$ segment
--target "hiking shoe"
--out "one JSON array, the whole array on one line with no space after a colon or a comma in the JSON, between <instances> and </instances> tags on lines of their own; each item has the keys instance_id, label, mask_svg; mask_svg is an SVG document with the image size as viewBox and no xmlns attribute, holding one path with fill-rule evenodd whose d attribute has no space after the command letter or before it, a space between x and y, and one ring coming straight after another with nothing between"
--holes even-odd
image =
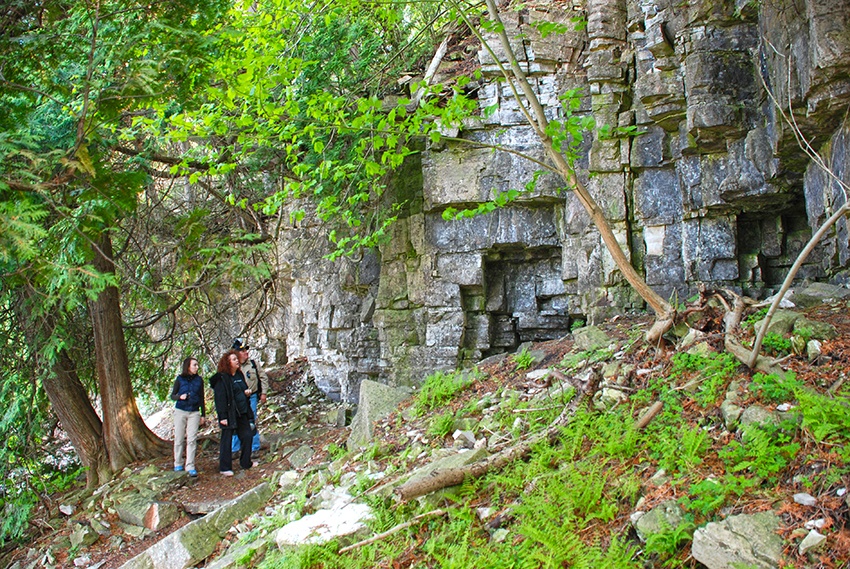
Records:
<instances>
[{"instance_id":1,"label":"hiking shoe","mask_svg":"<svg viewBox=\"0 0 850 569\"><path fill-rule=\"evenodd\" d=\"M175 472L179 472L184 471L184 466L175 466L174 469Z\"/></svg>"},{"instance_id":2,"label":"hiking shoe","mask_svg":"<svg viewBox=\"0 0 850 569\"><path fill-rule=\"evenodd\" d=\"M227 470L229 471L221 471L220 473L222 476L229 477L234 475L234 472L231 470Z\"/></svg>"},{"instance_id":3,"label":"hiking shoe","mask_svg":"<svg viewBox=\"0 0 850 569\"><path fill-rule=\"evenodd\" d=\"M193 469L189 469L191 470L188 470L188 475L191 477L197 477L198 475L198 474L197 470Z\"/></svg>"}]
</instances>

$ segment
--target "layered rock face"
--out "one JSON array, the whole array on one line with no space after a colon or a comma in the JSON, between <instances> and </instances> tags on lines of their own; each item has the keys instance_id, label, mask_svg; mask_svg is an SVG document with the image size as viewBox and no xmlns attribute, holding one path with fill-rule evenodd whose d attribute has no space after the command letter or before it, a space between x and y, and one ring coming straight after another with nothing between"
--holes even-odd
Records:
<instances>
[{"instance_id":1,"label":"layered rock face","mask_svg":"<svg viewBox=\"0 0 850 569\"><path fill-rule=\"evenodd\" d=\"M629 256L656 292L675 301L689 297L700 283L733 288L758 297L778 285L813 232L845 199L841 187L807 156L776 108L793 109L802 133L838 177L850 182L850 125L845 119L850 100L850 0L769 0L760 3L731 0L574 0L503 13L513 47L551 119L564 117L559 97L571 89L581 89L580 113L594 115L597 126L636 127L632 132L603 138L588 132L577 167ZM396 225L388 244L356 261L324 262L319 237L307 238L303 229L289 231L280 246L282 263L292 268L285 340L289 357L308 356L320 388L354 402L360 380L368 378L398 385L416 384L428 373L517 348L520 343L564 336L576 320L595 321L619 310L642 307L641 301L622 279L582 206L555 175L541 174L534 189L509 206L471 219L444 221L443 210L476 205L508 189L523 189L538 167L517 155L450 142L430 146L404 171L402 191L411 196L409 214ZM495 59L506 60L492 37L493 51L478 52L484 77L479 90L482 120L452 135L542 158L544 152L507 85L494 79L501 74ZM798 278L827 280L846 268L850 251L846 219L805 263ZM569 23L576 17L587 26L543 38L533 25L540 20Z\"/></svg>"}]
</instances>

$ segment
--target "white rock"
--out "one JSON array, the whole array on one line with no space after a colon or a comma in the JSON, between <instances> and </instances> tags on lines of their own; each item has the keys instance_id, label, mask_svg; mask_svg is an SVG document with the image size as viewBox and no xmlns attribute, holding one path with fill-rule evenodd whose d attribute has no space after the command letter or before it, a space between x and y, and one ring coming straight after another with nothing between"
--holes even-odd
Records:
<instances>
[{"instance_id":1,"label":"white rock","mask_svg":"<svg viewBox=\"0 0 850 569\"><path fill-rule=\"evenodd\" d=\"M794 502L801 505L808 506L813 506L817 505L817 501L814 497L809 494L805 493L798 493L793 496Z\"/></svg>"},{"instance_id":2,"label":"white rock","mask_svg":"<svg viewBox=\"0 0 850 569\"><path fill-rule=\"evenodd\" d=\"M478 518L483 522L484 522L491 518L494 512L494 508L488 507L478 507L476 511Z\"/></svg>"},{"instance_id":3,"label":"white rock","mask_svg":"<svg viewBox=\"0 0 850 569\"><path fill-rule=\"evenodd\" d=\"M783 297L779 304L779 308L794 308L796 305L791 301L787 299L794 295L794 289L789 289L783 296ZM769 297L764 300L765 303L772 303L778 295L778 293Z\"/></svg>"},{"instance_id":4,"label":"white rock","mask_svg":"<svg viewBox=\"0 0 850 569\"><path fill-rule=\"evenodd\" d=\"M279 478L278 482L281 489L285 491L293 489L296 487L299 481L299 476L298 472L294 470L290 470L282 473Z\"/></svg>"},{"instance_id":5,"label":"white rock","mask_svg":"<svg viewBox=\"0 0 850 569\"><path fill-rule=\"evenodd\" d=\"M87 556L82 556L75 558L73 562L75 567L85 567L91 564L91 558Z\"/></svg>"},{"instance_id":6,"label":"white rock","mask_svg":"<svg viewBox=\"0 0 850 569\"><path fill-rule=\"evenodd\" d=\"M453 439L456 441L460 440L464 445L465 447L470 448L475 446L476 441L474 433L472 431L464 430L456 430L453 434Z\"/></svg>"},{"instance_id":7,"label":"white rock","mask_svg":"<svg viewBox=\"0 0 850 569\"><path fill-rule=\"evenodd\" d=\"M822 529L827 521L823 517L815 520L811 520L805 523L805 528L810 530L817 529Z\"/></svg>"},{"instance_id":8,"label":"white rock","mask_svg":"<svg viewBox=\"0 0 850 569\"><path fill-rule=\"evenodd\" d=\"M836 493L838 497L844 496L847 492L847 488L841 488L837 490Z\"/></svg>"},{"instance_id":9,"label":"white rock","mask_svg":"<svg viewBox=\"0 0 850 569\"><path fill-rule=\"evenodd\" d=\"M826 542L827 537L813 529L803 540L800 544L798 549L800 554L804 555L809 551L814 550L822 546Z\"/></svg>"},{"instance_id":10,"label":"white rock","mask_svg":"<svg viewBox=\"0 0 850 569\"><path fill-rule=\"evenodd\" d=\"M534 380L542 379L544 377L549 374L549 370L545 369L538 369L527 373L526 375L527 379Z\"/></svg>"},{"instance_id":11,"label":"white rock","mask_svg":"<svg viewBox=\"0 0 850 569\"><path fill-rule=\"evenodd\" d=\"M777 411L785 412L790 410L794 408L795 407L791 404L787 403L782 403L784 404L781 404L776 407Z\"/></svg>"},{"instance_id":12,"label":"white rock","mask_svg":"<svg viewBox=\"0 0 850 569\"><path fill-rule=\"evenodd\" d=\"M286 525L278 530L274 539L280 548L289 545L312 544L325 543L337 537L353 534L365 527L365 521L372 517L371 509L366 504L351 503L338 510L321 510Z\"/></svg>"},{"instance_id":13,"label":"white rock","mask_svg":"<svg viewBox=\"0 0 850 569\"><path fill-rule=\"evenodd\" d=\"M63 504L59 506L59 511L63 514L67 516L71 516L74 512L75 509L73 505L69 505Z\"/></svg>"}]
</instances>

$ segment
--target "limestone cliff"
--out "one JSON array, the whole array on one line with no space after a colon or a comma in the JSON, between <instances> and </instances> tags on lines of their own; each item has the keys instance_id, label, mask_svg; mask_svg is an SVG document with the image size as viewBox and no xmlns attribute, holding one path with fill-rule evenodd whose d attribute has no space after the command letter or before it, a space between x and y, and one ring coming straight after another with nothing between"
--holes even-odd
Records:
<instances>
[{"instance_id":1,"label":"limestone cliff","mask_svg":"<svg viewBox=\"0 0 850 569\"><path fill-rule=\"evenodd\" d=\"M806 138L846 182L850 177L850 0L765 0L759 3L731 0L571 0L543 3L503 14L516 50L550 116L561 116L559 94L580 87L584 95L581 112L594 114L597 125L638 126L639 135L587 140L580 171L636 266L661 296L685 300L701 282L760 296L778 284L813 231L845 198L839 187L806 157L766 91L768 87L782 109L792 108ZM269 346L285 344L288 357L306 356L322 389L353 401L361 379L370 378L394 384L415 383L432 370L475 361L486 355L515 349L521 342L564 336L574 320L596 320L619 310L642 307L640 300L623 281L581 206L554 176L541 176L535 191L510 206L473 219L446 222L441 215L445 208L472 205L492 198L495 190L522 189L536 168L517 156L446 142L430 146L408 164L396 190L408 196L409 211L385 246L356 260L326 261L319 224L289 229L279 245L281 264L290 268L285 285L290 291L283 332L269 331ZM477 54L484 77L479 88L480 105L496 111L456 134L460 137L509 147L540 157L543 153L506 85L494 81L499 72L491 55L483 49ZM799 276L806 279L839 279L850 255L846 219L813 254ZM543 39L531 24L540 19L568 22L577 16L587 23L585 28Z\"/></svg>"}]
</instances>

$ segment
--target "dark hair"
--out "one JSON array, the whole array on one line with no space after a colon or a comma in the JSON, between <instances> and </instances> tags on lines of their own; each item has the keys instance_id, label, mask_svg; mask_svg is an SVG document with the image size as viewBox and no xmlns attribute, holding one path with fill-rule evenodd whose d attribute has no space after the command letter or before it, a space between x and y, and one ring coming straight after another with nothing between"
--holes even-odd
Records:
<instances>
[{"instance_id":1,"label":"dark hair","mask_svg":"<svg viewBox=\"0 0 850 569\"><path fill-rule=\"evenodd\" d=\"M230 368L229 359L231 355L235 355L238 353L234 350L229 350L223 354L218 362L217 367L217 371L221 373L225 373L230 374Z\"/></svg>"},{"instance_id":2,"label":"dark hair","mask_svg":"<svg viewBox=\"0 0 850 569\"><path fill-rule=\"evenodd\" d=\"M190 363L193 361L197 361L197 359L192 357L188 357L183 360L182 367L181 375L188 377L191 375L189 369Z\"/></svg>"}]
</instances>

